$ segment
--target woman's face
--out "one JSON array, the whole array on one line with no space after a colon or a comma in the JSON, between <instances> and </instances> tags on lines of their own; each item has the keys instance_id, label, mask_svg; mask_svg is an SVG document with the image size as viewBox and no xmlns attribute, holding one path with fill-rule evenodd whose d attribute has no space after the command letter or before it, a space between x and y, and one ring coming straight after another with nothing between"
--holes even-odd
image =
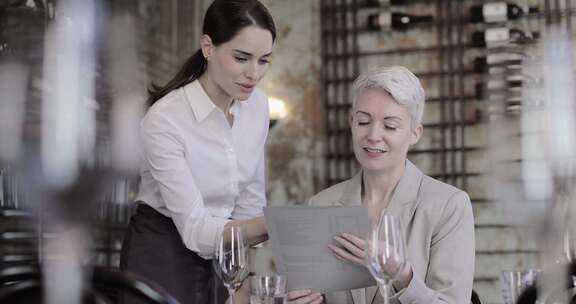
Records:
<instances>
[{"instance_id":1,"label":"woman's face","mask_svg":"<svg viewBox=\"0 0 576 304\"><path fill-rule=\"evenodd\" d=\"M273 41L272 34L267 30L253 25L244 28L237 33L230 41L223 43L218 46L213 46L208 36L203 36L202 45L204 54L207 58L208 62L207 75L216 86L220 95L237 100L246 100L251 94L268 69L273 46Z\"/></svg>"},{"instance_id":2,"label":"woman's face","mask_svg":"<svg viewBox=\"0 0 576 304\"><path fill-rule=\"evenodd\" d=\"M358 98L351 117L351 128L354 153L364 171L386 173L399 166L403 166L410 146L418 141L422 133L422 126L420 125L413 130L411 128L411 118L407 108L396 103L387 91L380 89L365 89Z\"/></svg>"}]
</instances>

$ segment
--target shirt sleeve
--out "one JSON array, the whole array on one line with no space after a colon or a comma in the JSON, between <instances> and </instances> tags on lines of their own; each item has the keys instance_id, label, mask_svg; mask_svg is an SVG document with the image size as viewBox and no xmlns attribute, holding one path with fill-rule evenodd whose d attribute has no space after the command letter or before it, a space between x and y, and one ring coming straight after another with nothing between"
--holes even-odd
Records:
<instances>
[{"instance_id":1,"label":"shirt sleeve","mask_svg":"<svg viewBox=\"0 0 576 304\"><path fill-rule=\"evenodd\" d=\"M185 158L187 152L178 128L171 123L169 119L157 113L152 116L146 117L141 124L141 132L144 160L149 166L151 175L157 182L161 196L181 237L183 242L187 248L197 253L204 258L210 258L213 254L216 235L228 221L228 219L213 217L204 205L203 198L195 182Z\"/></svg>"},{"instance_id":2,"label":"shirt sleeve","mask_svg":"<svg viewBox=\"0 0 576 304\"><path fill-rule=\"evenodd\" d=\"M270 122L269 117L268 99L265 94L260 91L256 91L253 104L255 116L254 121L258 121L255 126L259 137L258 150L256 168L252 177L245 188L240 192L232 213L232 218L236 220L243 220L261 216L263 213L263 209L266 205L265 166L266 168L265 147Z\"/></svg>"},{"instance_id":3,"label":"shirt sleeve","mask_svg":"<svg viewBox=\"0 0 576 304\"><path fill-rule=\"evenodd\" d=\"M262 151L253 177L245 188L240 194L237 200L231 218L241 220L248 219L260 216L263 214L263 209L266 205L265 170L265 160L264 151Z\"/></svg>"},{"instance_id":4,"label":"shirt sleeve","mask_svg":"<svg viewBox=\"0 0 576 304\"><path fill-rule=\"evenodd\" d=\"M460 191L450 198L443 211L438 225L435 229L430 250L430 256L429 267L426 278L421 278L414 273L408 287L393 295L402 303L470 303L473 279L475 250L474 229L474 222L470 200L465 192Z\"/></svg>"}]
</instances>

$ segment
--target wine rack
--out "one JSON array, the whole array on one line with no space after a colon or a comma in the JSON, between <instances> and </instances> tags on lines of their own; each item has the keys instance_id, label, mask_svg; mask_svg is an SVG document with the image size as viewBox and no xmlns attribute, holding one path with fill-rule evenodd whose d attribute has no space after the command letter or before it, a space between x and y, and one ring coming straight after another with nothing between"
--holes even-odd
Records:
<instances>
[{"instance_id":1,"label":"wine rack","mask_svg":"<svg viewBox=\"0 0 576 304\"><path fill-rule=\"evenodd\" d=\"M24 182L12 168L8 167L0 170L1 175L0 198L0 268L24 264L31 264L38 263L42 257L38 254L42 251L42 244L45 239L54 235L44 226L44 218L47 211L43 205L33 206L26 193L31 192L28 183ZM118 179L103 196L96 208L96 212L91 220L92 233L97 241L92 249L92 263L96 265L117 268L119 264L119 258L124 231L133 212L134 205L130 203L134 200L136 186L134 178Z\"/></svg>"},{"instance_id":2,"label":"wine rack","mask_svg":"<svg viewBox=\"0 0 576 304\"><path fill-rule=\"evenodd\" d=\"M322 62L322 98L326 116L325 125L326 144L324 181L330 186L353 176L359 168L353 153L348 117L351 106L351 83L362 72L379 65L405 65L421 79L427 95L424 119L424 135L420 142L410 150L408 157L427 174L467 191L472 199L476 221L476 229L479 240L477 247L477 273L475 279L475 287L482 285L491 287L480 287L480 296L488 296L490 302L499 302L498 273L487 273L489 260L499 260L503 267L534 267L537 262L537 250L533 248L484 248L482 244L484 235L496 231L508 231L516 229L504 220L494 218L487 210L493 210L496 200L487 188L487 159L489 155L490 120L504 117L517 120L526 103L520 96L514 96L514 87L522 87L523 80L516 79L521 61L514 54L528 54L535 51L537 43L549 25L558 25L574 36L573 19L576 12L576 0L561 0L473 1L469 0L393 1L401 4L378 7L378 1L346 0L321 0ZM367 22L369 16L380 12L399 12L410 15L429 15L435 17L432 23L403 30L373 31ZM514 10L511 20L482 23L483 17L471 16L471 11L479 12L478 6L496 2L518 4L526 9L526 15ZM492 32L487 45L478 42L479 37L485 40L485 31L496 32L496 28L514 29L494 38ZM522 162L515 158L516 151L510 151L510 163ZM510 258L515 255L522 256L523 260ZM516 138L522 135L512 132Z\"/></svg>"}]
</instances>

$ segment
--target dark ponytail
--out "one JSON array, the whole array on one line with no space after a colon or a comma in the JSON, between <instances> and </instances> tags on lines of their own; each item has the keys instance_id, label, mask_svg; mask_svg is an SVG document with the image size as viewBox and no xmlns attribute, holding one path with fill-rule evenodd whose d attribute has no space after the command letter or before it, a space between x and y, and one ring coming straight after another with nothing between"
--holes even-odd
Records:
<instances>
[{"instance_id":1,"label":"dark ponytail","mask_svg":"<svg viewBox=\"0 0 576 304\"><path fill-rule=\"evenodd\" d=\"M203 25L203 34L208 35L211 39L214 46L218 46L223 43L230 41L242 28L252 25L268 30L272 35L274 41L277 33L274 22L266 7L257 0L215 0L208 8L205 15ZM148 90L149 96L148 100L150 105L165 96L170 92L194 81L201 77L207 69L207 62L200 49L195 54L188 59L178 73L164 86L159 86L152 84L150 89Z\"/></svg>"},{"instance_id":2,"label":"dark ponytail","mask_svg":"<svg viewBox=\"0 0 576 304\"><path fill-rule=\"evenodd\" d=\"M205 71L207 67L207 62L203 55L202 51L199 50L187 60L176 75L163 87L152 84L150 89L148 89L149 97L148 101L150 105L163 97L173 90L192 82L200 77Z\"/></svg>"}]
</instances>

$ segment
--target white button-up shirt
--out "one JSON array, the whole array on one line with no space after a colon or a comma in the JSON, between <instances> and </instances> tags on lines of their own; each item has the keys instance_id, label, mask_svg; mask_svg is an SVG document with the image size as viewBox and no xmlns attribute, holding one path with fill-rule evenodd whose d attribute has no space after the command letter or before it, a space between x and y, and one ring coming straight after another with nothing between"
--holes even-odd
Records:
<instances>
[{"instance_id":1,"label":"white button-up shirt","mask_svg":"<svg viewBox=\"0 0 576 304\"><path fill-rule=\"evenodd\" d=\"M141 170L141 180L137 200L142 201L173 220L186 247L205 258L211 258L217 232L231 219L248 219L261 215L266 202L265 193L265 143L268 131L269 117L267 99L263 92L256 88L248 100L234 102L230 110L234 117L233 127L229 125L224 113L212 102L198 81L195 81L170 93L155 103L148 111L141 123L141 133L143 149L143 164Z\"/></svg>"}]
</instances>

